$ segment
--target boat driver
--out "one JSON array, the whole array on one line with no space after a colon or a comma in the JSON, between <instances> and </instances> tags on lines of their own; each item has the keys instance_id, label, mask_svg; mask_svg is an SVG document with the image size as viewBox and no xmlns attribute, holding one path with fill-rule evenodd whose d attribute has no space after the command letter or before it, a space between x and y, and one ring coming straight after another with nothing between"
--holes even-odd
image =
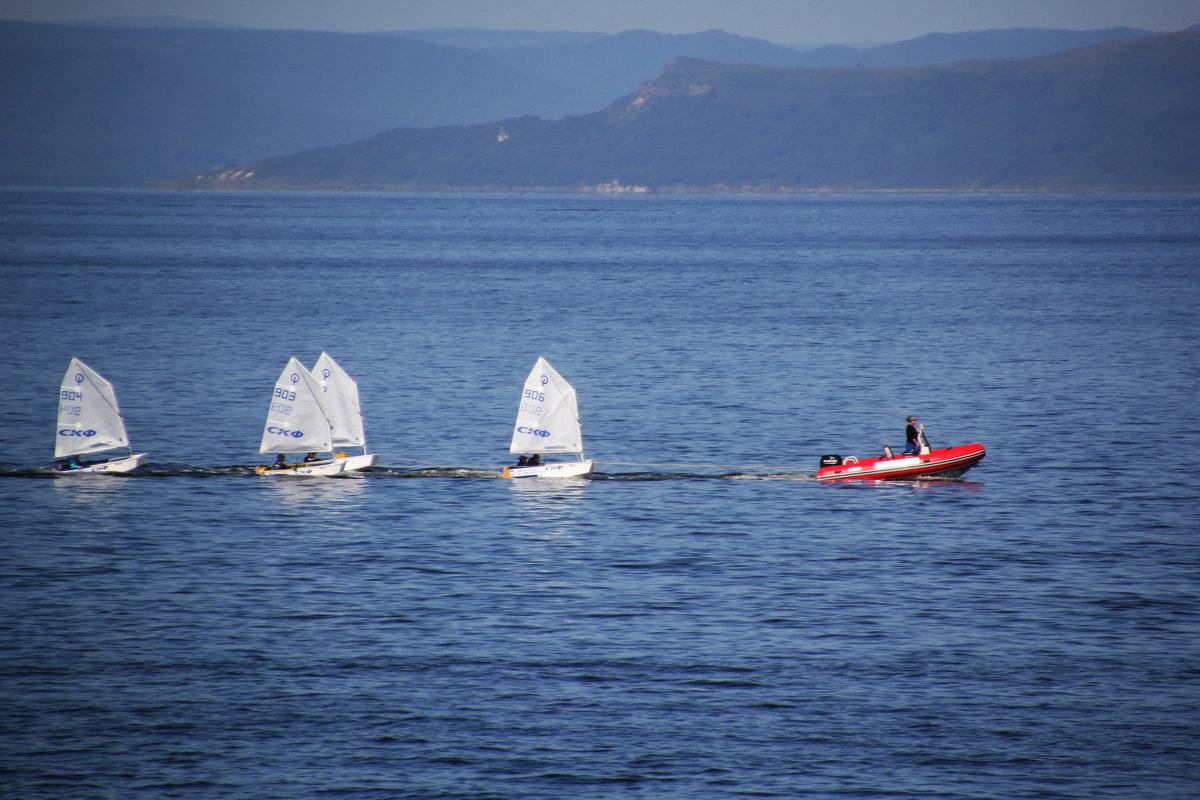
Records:
<instances>
[{"instance_id":1,"label":"boat driver","mask_svg":"<svg viewBox=\"0 0 1200 800\"><path fill-rule=\"evenodd\" d=\"M917 423L915 416L909 415L906 419L907 424L906 431L906 445L903 455L915 455L920 453L921 448L920 439L920 435L923 429L923 425Z\"/></svg>"}]
</instances>

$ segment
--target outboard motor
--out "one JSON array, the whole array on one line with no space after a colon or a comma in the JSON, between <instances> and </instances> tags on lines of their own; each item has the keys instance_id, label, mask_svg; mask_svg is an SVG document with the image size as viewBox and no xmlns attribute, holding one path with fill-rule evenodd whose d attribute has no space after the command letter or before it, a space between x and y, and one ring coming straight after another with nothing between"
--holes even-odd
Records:
<instances>
[{"instance_id":1,"label":"outboard motor","mask_svg":"<svg viewBox=\"0 0 1200 800\"><path fill-rule=\"evenodd\" d=\"M843 460L841 456L836 454L829 454L820 456L820 466L822 467L843 465Z\"/></svg>"}]
</instances>

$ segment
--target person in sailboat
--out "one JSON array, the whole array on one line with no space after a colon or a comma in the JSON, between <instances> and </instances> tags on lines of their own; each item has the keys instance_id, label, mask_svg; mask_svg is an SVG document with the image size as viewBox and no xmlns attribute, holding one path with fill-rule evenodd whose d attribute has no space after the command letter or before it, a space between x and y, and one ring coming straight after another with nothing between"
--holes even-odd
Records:
<instances>
[{"instance_id":1,"label":"person in sailboat","mask_svg":"<svg viewBox=\"0 0 1200 800\"><path fill-rule=\"evenodd\" d=\"M281 453L277 455L276 461L268 469L275 470L281 470L286 468L287 466L285 462L285 455Z\"/></svg>"},{"instance_id":2,"label":"person in sailboat","mask_svg":"<svg viewBox=\"0 0 1200 800\"><path fill-rule=\"evenodd\" d=\"M534 454L529 460L527 464L529 466L540 466L540 454Z\"/></svg>"},{"instance_id":3,"label":"person in sailboat","mask_svg":"<svg viewBox=\"0 0 1200 800\"><path fill-rule=\"evenodd\" d=\"M519 457L517 467L524 467L528 466L528 458L523 455Z\"/></svg>"},{"instance_id":4,"label":"person in sailboat","mask_svg":"<svg viewBox=\"0 0 1200 800\"><path fill-rule=\"evenodd\" d=\"M83 466L79 461L76 455L70 455L56 466L56 470L65 471L79 469Z\"/></svg>"},{"instance_id":5,"label":"person in sailboat","mask_svg":"<svg viewBox=\"0 0 1200 800\"><path fill-rule=\"evenodd\" d=\"M914 455L919 454L921 449L920 438L923 429L923 425L917 423L915 416L909 415L906 419L907 424L906 429L906 444L903 455Z\"/></svg>"},{"instance_id":6,"label":"person in sailboat","mask_svg":"<svg viewBox=\"0 0 1200 800\"><path fill-rule=\"evenodd\" d=\"M307 463L319 460L316 452L308 452L305 456L303 460L304 463Z\"/></svg>"}]
</instances>

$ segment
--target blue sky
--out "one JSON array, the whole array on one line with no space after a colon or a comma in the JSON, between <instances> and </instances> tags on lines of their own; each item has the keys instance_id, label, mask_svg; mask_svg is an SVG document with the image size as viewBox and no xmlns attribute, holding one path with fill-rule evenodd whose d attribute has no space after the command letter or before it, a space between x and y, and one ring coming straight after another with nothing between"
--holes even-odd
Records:
<instances>
[{"instance_id":1,"label":"blue sky","mask_svg":"<svg viewBox=\"0 0 1200 800\"><path fill-rule=\"evenodd\" d=\"M175 16L254 27L346 31L401 30L446 27L469 27L511 30L565 30L613 33L637 27L667 33L688 33L714 28L783 43L859 43L896 41L930 33L1020 27L1086 29L1128 26L1156 31L1176 30L1200 23L1200 0L0 0L0 18L63 22L90 18Z\"/></svg>"}]
</instances>

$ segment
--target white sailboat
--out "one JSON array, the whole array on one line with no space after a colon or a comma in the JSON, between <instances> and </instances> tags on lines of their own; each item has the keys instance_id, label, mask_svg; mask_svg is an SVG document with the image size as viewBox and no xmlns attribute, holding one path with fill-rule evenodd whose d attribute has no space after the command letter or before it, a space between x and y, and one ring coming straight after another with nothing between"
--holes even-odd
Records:
<instances>
[{"instance_id":1,"label":"white sailboat","mask_svg":"<svg viewBox=\"0 0 1200 800\"><path fill-rule=\"evenodd\" d=\"M75 357L72 359L60 387L56 437L55 458L68 460L58 467L61 471L75 473L127 472L141 465L147 454L133 454L112 384ZM84 464L78 461L77 456L108 451L122 447L128 450L129 456L93 464Z\"/></svg>"},{"instance_id":2,"label":"white sailboat","mask_svg":"<svg viewBox=\"0 0 1200 800\"><path fill-rule=\"evenodd\" d=\"M572 477L586 475L594 468L595 460L584 460L581 432L575 390L543 357L539 357L524 384L509 453L532 454L540 462L541 456L576 455L575 460L555 460L528 466L504 466L502 474L503 478L546 477Z\"/></svg>"},{"instance_id":3,"label":"white sailboat","mask_svg":"<svg viewBox=\"0 0 1200 800\"><path fill-rule=\"evenodd\" d=\"M282 454L305 452L332 452L332 428L322 401L323 390L318 382L298 360L292 357L275 384L260 446L260 453ZM257 474L283 476L308 475L335 475L343 472L344 462L335 460L323 460L289 464L281 457L274 465L256 468Z\"/></svg>"},{"instance_id":4,"label":"white sailboat","mask_svg":"<svg viewBox=\"0 0 1200 800\"><path fill-rule=\"evenodd\" d=\"M362 448L362 455L347 456L343 453L335 452L334 459L343 461L343 472L347 472L368 469L376 463L378 454L367 454L362 416L359 400L357 383L326 352L322 352L311 373L323 390L322 401L331 424L333 447Z\"/></svg>"}]
</instances>

